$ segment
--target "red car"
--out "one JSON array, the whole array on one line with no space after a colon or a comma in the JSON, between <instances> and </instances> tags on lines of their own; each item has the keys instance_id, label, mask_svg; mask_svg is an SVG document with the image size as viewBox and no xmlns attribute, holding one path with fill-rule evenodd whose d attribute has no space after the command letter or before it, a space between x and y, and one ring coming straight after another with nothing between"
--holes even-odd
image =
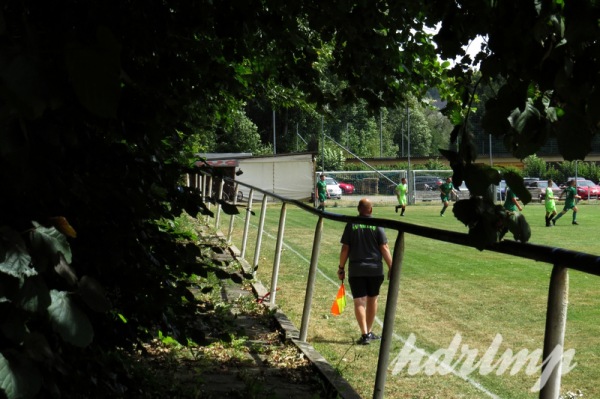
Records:
<instances>
[{"instance_id":1,"label":"red car","mask_svg":"<svg viewBox=\"0 0 600 399\"><path fill-rule=\"evenodd\" d=\"M350 184L351 183L338 182L338 184L344 194L353 194L355 189L354 185Z\"/></svg>"},{"instance_id":2,"label":"red car","mask_svg":"<svg viewBox=\"0 0 600 399\"><path fill-rule=\"evenodd\" d=\"M600 187L595 184L589 180L582 180L578 179L576 182L577 188L577 193L581 198L582 200L586 200L592 198L598 199L600 195Z\"/></svg>"}]
</instances>

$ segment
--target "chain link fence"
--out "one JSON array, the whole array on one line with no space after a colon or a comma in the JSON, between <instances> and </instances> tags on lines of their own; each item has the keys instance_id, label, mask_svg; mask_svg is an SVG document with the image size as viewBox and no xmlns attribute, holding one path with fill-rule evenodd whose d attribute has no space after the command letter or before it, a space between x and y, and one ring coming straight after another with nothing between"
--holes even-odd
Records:
<instances>
[{"instance_id":1,"label":"chain link fence","mask_svg":"<svg viewBox=\"0 0 600 399\"><path fill-rule=\"evenodd\" d=\"M440 195L439 186L446 181L447 177L452 177L452 170L411 170L410 173L406 170L383 170L379 171L333 171L325 172L326 175L334 178L341 185L344 195L393 196L395 187L403 177L407 179L409 189L409 203L426 202L436 201L440 199ZM463 183L454 199L463 198L468 198L469 194L468 190ZM349 190L343 183L352 185L353 189Z\"/></svg>"}]
</instances>

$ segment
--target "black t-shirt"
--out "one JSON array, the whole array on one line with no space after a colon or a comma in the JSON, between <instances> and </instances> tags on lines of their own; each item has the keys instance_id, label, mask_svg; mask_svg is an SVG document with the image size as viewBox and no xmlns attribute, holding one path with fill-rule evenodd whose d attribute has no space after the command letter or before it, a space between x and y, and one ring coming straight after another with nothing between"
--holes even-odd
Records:
<instances>
[{"instance_id":1,"label":"black t-shirt","mask_svg":"<svg viewBox=\"0 0 600 399\"><path fill-rule=\"evenodd\" d=\"M383 227L371 226L364 224L348 223L345 227L340 243L349 245L350 249L349 254L349 277L372 276L380 276L384 274L382 263L382 256L379 246L387 243L387 239Z\"/></svg>"}]
</instances>

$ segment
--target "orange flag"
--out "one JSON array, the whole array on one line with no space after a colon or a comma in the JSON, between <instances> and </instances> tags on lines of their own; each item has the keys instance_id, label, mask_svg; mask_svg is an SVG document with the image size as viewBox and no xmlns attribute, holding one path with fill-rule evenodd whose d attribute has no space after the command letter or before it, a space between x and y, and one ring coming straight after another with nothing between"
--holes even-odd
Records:
<instances>
[{"instance_id":1,"label":"orange flag","mask_svg":"<svg viewBox=\"0 0 600 399\"><path fill-rule=\"evenodd\" d=\"M331 309L331 313L334 315L340 315L343 311L346 305L346 298L345 289L343 281L342 282L340 287L338 290L337 295L332 305Z\"/></svg>"}]
</instances>

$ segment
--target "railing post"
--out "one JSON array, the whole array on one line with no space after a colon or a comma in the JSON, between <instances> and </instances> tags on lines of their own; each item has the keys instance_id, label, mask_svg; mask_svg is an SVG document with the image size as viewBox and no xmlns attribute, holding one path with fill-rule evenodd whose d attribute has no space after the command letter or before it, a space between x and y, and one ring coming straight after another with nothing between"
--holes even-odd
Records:
<instances>
[{"instance_id":1,"label":"railing post","mask_svg":"<svg viewBox=\"0 0 600 399\"><path fill-rule=\"evenodd\" d=\"M323 217L320 215L315 230L313 241L311 260L307 284L304 306L302 316L301 327L299 337L300 341L306 342L309 321L310 319L310 311L311 307L315 281L317 273L318 262L320 250L320 246L323 228Z\"/></svg>"},{"instance_id":2,"label":"railing post","mask_svg":"<svg viewBox=\"0 0 600 399\"><path fill-rule=\"evenodd\" d=\"M212 180L212 176L207 176L207 187L208 185L207 192L208 190L206 197L205 195L205 199L207 198L211 198L212 196L212 186L213 182ZM205 200L206 206L207 204L207 209L210 210L211 208L211 204L210 200ZM207 225L209 220L209 215L206 215L205 221L206 221Z\"/></svg>"},{"instance_id":3,"label":"railing post","mask_svg":"<svg viewBox=\"0 0 600 399\"><path fill-rule=\"evenodd\" d=\"M235 215L231 215L230 220L227 239L227 244L231 244L233 230L234 224ZM239 183L236 183L234 187L235 187L234 192L233 205L237 205L237 198L239 187Z\"/></svg>"},{"instance_id":4,"label":"railing post","mask_svg":"<svg viewBox=\"0 0 600 399\"><path fill-rule=\"evenodd\" d=\"M551 275L548 300L544 344L543 355L544 363L542 366L542 375L541 382L543 386L540 391L539 399L558 399L560 394L562 367L562 359L567 316L569 280L568 275L568 269L562 266L554 265ZM558 354L552 352L556 350L560 352L560 357L555 366L550 360L549 355L556 356ZM550 366L555 368L548 373L545 369Z\"/></svg>"},{"instance_id":5,"label":"railing post","mask_svg":"<svg viewBox=\"0 0 600 399\"><path fill-rule=\"evenodd\" d=\"M260 251L261 249L264 226L268 196L264 194L261 207L261 212L257 234L255 250L252 266L253 277L256 275L256 271L258 267Z\"/></svg>"},{"instance_id":6,"label":"railing post","mask_svg":"<svg viewBox=\"0 0 600 399\"><path fill-rule=\"evenodd\" d=\"M283 239L285 227L285 223L287 208L287 203L283 202L280 214L280 218L279 222L274 262L273 267L272 279L270 289L270 299L269 301L270 305L275 305L276 294L278 278Z\"/></svg>"},{"instance_id":7,"label":"railing post","mask_svg":"<svg viewBox=\"0 0 600 399\"><path fill-rule=\"evenodd\" d=\"M217 207L215 221L215 228L218 232L220 222L221 206L221 205L218 201L217 203ZM219 185L217 196L218 200L222 200L223 191L224 185L224 181L225 180L221 179Z\"/></svg>"},{"instance_id":8,"label":"railing post","mask_svg":"<svg viewBox=\"0 0 600 399\"><path fill-rule=\"evenodd\" d=\"M404 251L404 232L399 231L394 247L393 258L384 319L381 344L379 353L373 399L383 398L386 378L394 329L394 323L396 312L400 282L400 278Z\"/></svg>"},{"instance_id":9,"label":"railing post","mask_svg":"<svg viewBox=\"0 0 600 399\"><path fill-rule=\"evenodd\" d=\"M244 229L242 241L241 258L245 260L245 254L247 245L247 241L250 219L252 210L253 190L254 189L250 189L248 199L248 204L247 209Z\"/></svg>"}]
</instances>

